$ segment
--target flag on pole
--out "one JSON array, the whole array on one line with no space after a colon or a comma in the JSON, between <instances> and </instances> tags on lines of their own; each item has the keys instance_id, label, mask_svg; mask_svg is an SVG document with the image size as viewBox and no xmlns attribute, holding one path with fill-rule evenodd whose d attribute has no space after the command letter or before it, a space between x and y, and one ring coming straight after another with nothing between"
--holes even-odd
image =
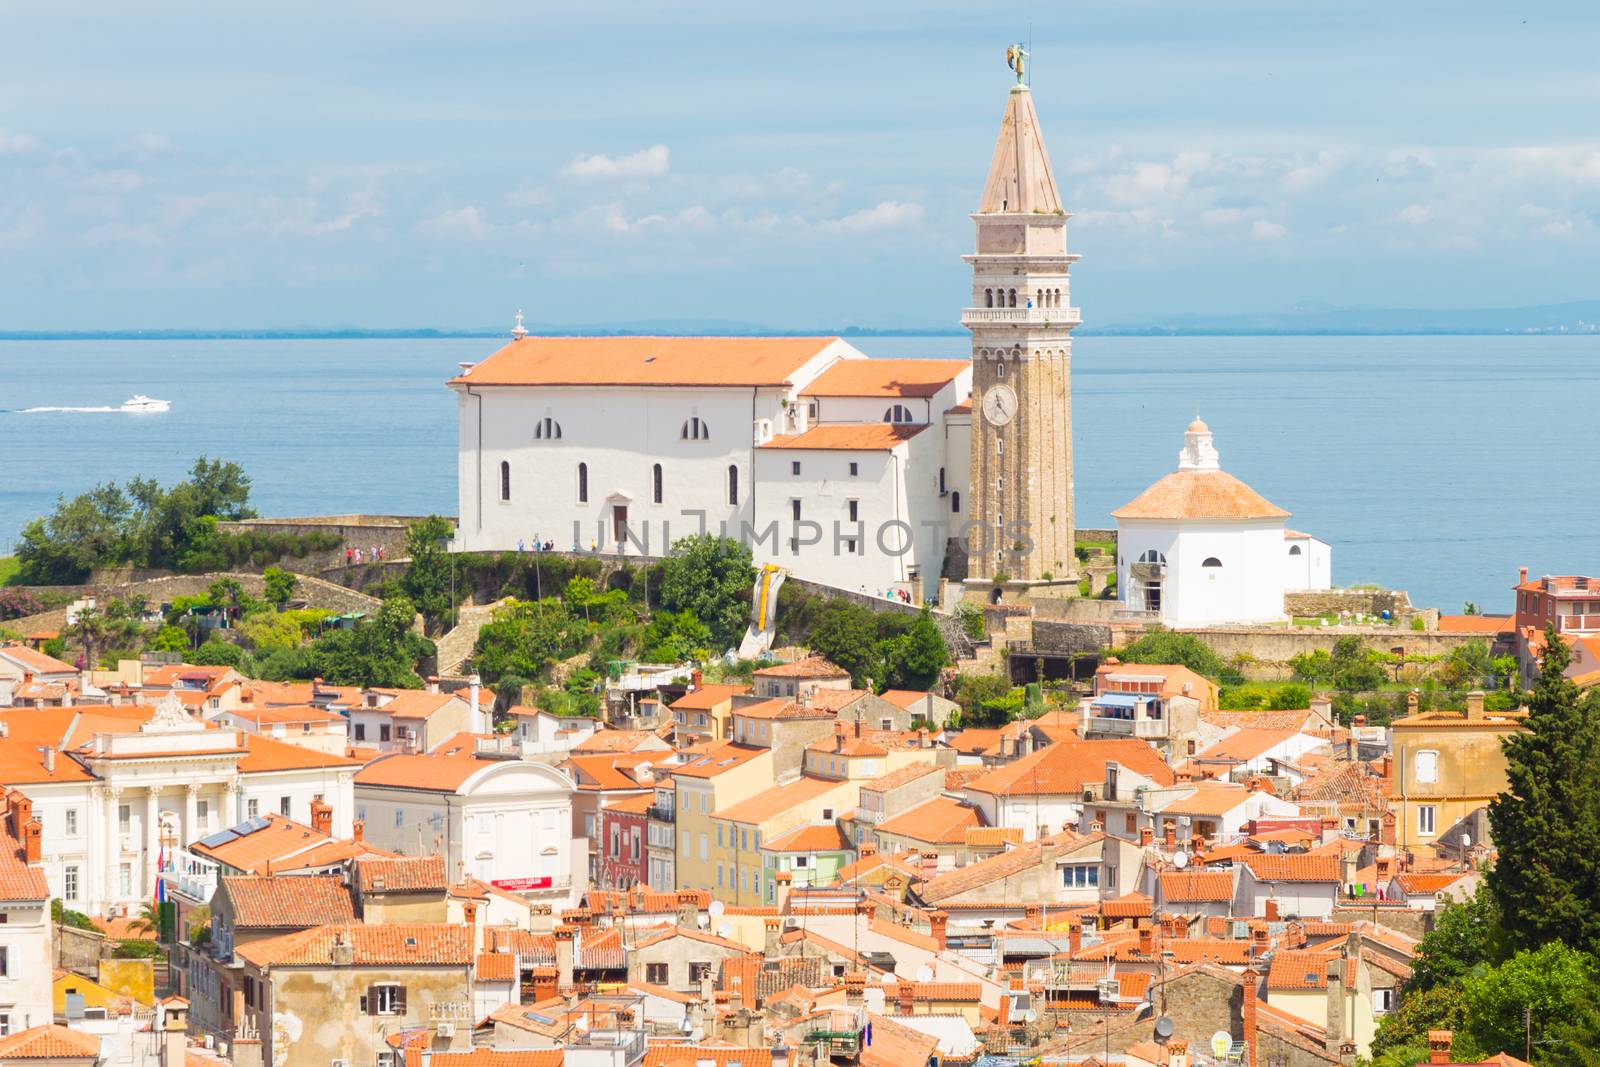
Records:
<instances>
[{"instance_id":1,"label":"flag on pole","mask_svg":"<svg viewBox=\"0 0 1600 1067\"><path fill-rule=\"evenodd\" d=\"M158 908L166 902L166 896L165 883L162 877L166 864L166 843L162 840L156 863L156 872L154 902Z\"/></svg>"}]
</instances>

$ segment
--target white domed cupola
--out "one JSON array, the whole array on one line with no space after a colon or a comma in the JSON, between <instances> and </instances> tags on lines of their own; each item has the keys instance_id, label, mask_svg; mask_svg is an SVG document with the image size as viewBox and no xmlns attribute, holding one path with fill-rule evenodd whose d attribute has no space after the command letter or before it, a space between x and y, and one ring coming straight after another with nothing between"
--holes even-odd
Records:
<instances>
[{"instance_id":1,"label":"white domed cupola","mask_svg":"<svg viewBox=\"0 0 1600 1067\"><path fill-rule=\"evenodd\" d=\"M1179 456L1179 470L1215 471L1220 469L1219 454L1213 443L1213 436L1206 423L1197 417L1187 428L1184 447Z\"/></svg>"}]
</instances>

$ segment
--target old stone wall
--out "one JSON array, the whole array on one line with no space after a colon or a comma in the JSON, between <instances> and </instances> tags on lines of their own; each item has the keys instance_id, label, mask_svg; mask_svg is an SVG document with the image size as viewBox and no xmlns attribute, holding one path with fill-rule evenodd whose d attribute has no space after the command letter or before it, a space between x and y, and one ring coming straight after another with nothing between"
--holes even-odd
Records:
<instances>
[{"instance_id":1,"label":"old stone wall","mask_svg":"<svg viewBox=\"0 0 1600 1067\"><path fill-rule=\"evenodd\" d=\"M1392 617L1407 619L1417 612L1405 591L1370 589L1332 589L1285 593L1285 612L1293 616L1316 616L1341 613L1379 615L1388 610Z\"/></svg>"},{"instance_id":2,"label":"old stone wall","mask_svg":"<svg viewBox=\"0 0 1600 1067\"><path fill-rule=\"evenodd\" d=\"M1032 624L1032 634L1027 651L1046 654L1073 654L1099 651L1109 646L1112 632L1108 626L1094 624L1035 618Z\"/></svg>"},{"instance_id":3,"label":"old stone wall","mask_svg":"<svg viewBox=\"0 0 1600 1067\"><path fill-rule=\"evenodd\" d=\"M1080 528L1075 531L1075 540L1080 543L1086 541L1096 541L1100 542L1109 541L1113 543L1117 542L1117 531L1113 528Z\"/></svg>"},{"instance_id":4,"label":"old stone wall","mask_svg":"<svg viewBox=\"0 0 1600 1067\"><path fill-rule=\"evenodd\" d=\"M1376 907L1362 907L1358 906L1336 907L1330 916L1329 921L1339 923L1353 923L1368 921L1387 927L1415 939L1420 939L1432 928L1435 913L1417 909L1381 905Z\"/></svg>"},{"instance_id":5,"label":"old stone wall","mask_svg":"<svg viewBox=\"0 0 1600 1067\"><path fill-rule=\"evenodd\" d=\"M55 925L56 967L93 977L97 976L99 960L109 952L107 938L100 932L59 925Z\"/></svg>"},{"instance_id":6,"label":"old stone wall","mask_svg":"<svg viewBox=\"0 0 1600 1067\"><path fill-rule=\"evenodd\" d=\"M316 574L330 568L345 566L345 548L360 548L364 558L369 558L375 548L381 548L386 559L398 559L404 556L407 528L422 517L406 516L341 515L288 518L273 518L218 522L218 530L223 533L240 534L247 533L297 535L316 533L332 534L340 538L340 544L332 549L314 551L301 558L287 557L276 564L284 569L306 574Z\"/></svg>"}]
</instances>

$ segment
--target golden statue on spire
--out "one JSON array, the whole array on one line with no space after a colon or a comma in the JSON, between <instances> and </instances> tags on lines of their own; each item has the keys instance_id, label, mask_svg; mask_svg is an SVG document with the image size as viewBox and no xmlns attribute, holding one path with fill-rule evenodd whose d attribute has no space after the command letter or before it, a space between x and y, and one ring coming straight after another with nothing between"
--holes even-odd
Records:
<instances>
[{"instance_id":1,"label":"golden statue on spire","mask_svg":"<svg viewBox=\"0 0 1600 1067\"><path fill-rule=\"evenodd\" d=\"M1024 49L1023 44L1019 43L1007 47L1006 56L1008 67L1016 73L1016 81L1019 86L1025 84L1025 63L1030 54Z\"/></svg>"}]
</instances>

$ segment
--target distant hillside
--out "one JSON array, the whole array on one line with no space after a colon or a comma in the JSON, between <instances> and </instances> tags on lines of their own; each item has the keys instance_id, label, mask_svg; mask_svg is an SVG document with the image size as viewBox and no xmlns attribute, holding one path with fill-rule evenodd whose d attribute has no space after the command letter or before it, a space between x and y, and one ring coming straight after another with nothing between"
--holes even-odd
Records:
<instances>
[{"instance_id":1,"label":"distant hillside","mask_svg":"<svg viewBox=\"0 0 1600 1067\"><path fill-rule=\"evenodd\" d=\"M1298 307L1285 312L1226 315L1179 315L1142 322L1083 327L1080 333L1107 335L1237 335L1266 334L1339 335L1558 334L1600 334L1600 300L1560 304L1498 309L1399 309L1360 307Z\"/></svg>"}]
</instances>

